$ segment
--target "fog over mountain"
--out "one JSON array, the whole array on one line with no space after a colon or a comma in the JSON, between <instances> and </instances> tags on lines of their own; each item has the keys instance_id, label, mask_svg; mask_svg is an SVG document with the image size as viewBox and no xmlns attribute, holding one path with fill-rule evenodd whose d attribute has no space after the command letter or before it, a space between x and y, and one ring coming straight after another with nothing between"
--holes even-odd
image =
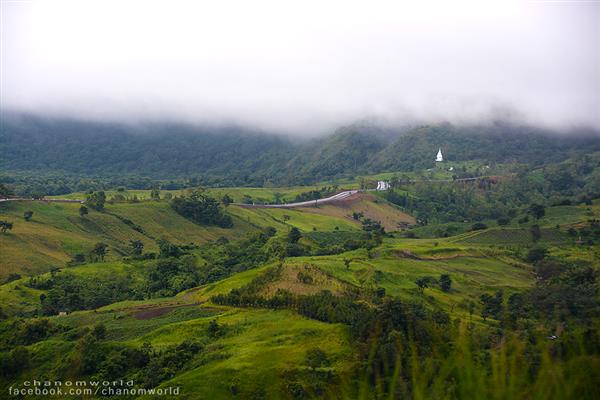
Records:
<instances>
[{"instance_id":1,"label":"fog over mountain","mask_svg":"<svg viewBox=\"0 0 600 400\"><path fill-rule=\"evenodd\" d=\"M48 0L16 1L2 0L1 41L2 112L15 111L100 121L176 121L205 124L231 124L300 135L314 135L363 118L394 124L448 121L461 124L497 119L561 129L583 126L600 127L600 2L472 1L427 1L421 2L369 1L287 2L263 0L218 2L110 0Z\"/></svg>"}]
</instances>

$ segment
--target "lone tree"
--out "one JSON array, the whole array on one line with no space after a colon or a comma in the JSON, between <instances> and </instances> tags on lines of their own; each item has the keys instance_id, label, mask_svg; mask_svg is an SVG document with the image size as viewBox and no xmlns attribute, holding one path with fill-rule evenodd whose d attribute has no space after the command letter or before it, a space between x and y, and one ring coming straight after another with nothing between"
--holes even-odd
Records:
<instances>
[{"instance_id":1,"label":"lone tree","mask_svg":"<svg viewBox=\"0 0 600 400\"><path fill-rule=\"evenodd\" d=\"M294 244L298 242L302 236L301 232L296 227L292 227L288 234L288 242Z\"/></svg>"},{"instance_id":2,"label":"lone tree","mask_svg":"<svg viewBox=\"0 0 600 400\"><path fill-rule=\"evenodd\" d=\"M227 194L225 194L222 198L221 200L222 204L226 207L233 203L233 199Z\"/></svg>"},{"instance_id":3,"label":"lone tree","mask_svg":"<svg viewBox=\"0 0 600 400\"><path fill-rule=\"evenodd\" d=\"M426 277L421 277L417 279L416 279L415 283L416 283L418 287L420 292L423 293L425 288L431 287L430 286L430 285L434 280L433 278L429 276L424 276Z\"/></svg>"},{"instance_id":4,"label":"lone tree","mask_svg":"<svg viewBox=\"0 0 600 400\"><path fill-rule=\"evenodd\" d=\"M106 196L104 191L101 191L97 192L93 192L87 196L86 204L90 207L98 211L103 211L106 199Z\"/></svg>"},{"instance_id":5,"label":"lone tree","mask_svg":"<svg viewBox=\"0 0 600 400\"><path fill-rule=\"evenodd\" d=\"M33 215L33 211L32 211L29 210L24 212L24 218L26 221L30 221Z\"/></svg>"},{"instance_id":6,"label":"lone tree","mask_svg":"<svg viewBox=\"0 0 600 400\"><path fill-rule=\"evenodd\" d=\"M81 217L83 217L89 213L89 211L87 207L83 205L79 208L79 213Z\"/></svg>"},{"instance_id":7,"label":"lone tree","mask_svg":"<svg viewBox=\"0 0 600 400\"><path fill-rule=\"evenodd\" d=\"M442 274L439 281L440 285L440 289L444 292L449 292L451 288L452 282L450 275L446 274Z\"/></svg>"},{"instance_id":8,"label":"lone tree","mask_svg":"<svg viewBox=\"0 0 600 400\"><path fill-rule=\"evenodd\" d=\"M151 199L154 201L159 201L160 199L160 191L157 189L152 189L150 195Z\"/></svg>"},{"instance_id":9,"label":"lone tree","mask_svg":"<svg viewBox=\"0 0 600 400\"><path fill-rule=\"evenodd\" d=\"M348 271L350 268L351 259L344 259L344 261L343 261L345 266Z\"/></svg>"},{"instance_id":10,"label":"lone tree","mask_svg":"<svg viewBox=\"0 0 600 400\"><path fill-rule=\"evenodd\" d=\"M139 240L130 240L130 246L132 249L132 254L138 256L142 254L144 246L143 242Z\"/></svg>"},{"instance_id":11,"label":"lone tree","mask_svg":"<svg viewBox=\"0 0 600 400\"><path fill-rule=\"evenodd\" d=\"M533 242L537 242L541 239L542 233L541 235L541 230L539 226L540 225L532 225L530 229L530 234L531 232Z\"/></svg>"},{"instance_id":12,"label":"lone tree","mask_svg":"<svg viewBox=\"0 0 600 400\"><path fill-rule=\"evenodd\" d=\"M536 220L542 218L545 214L545 206L538 204L533 203L535 204L531 204L529 208L529 212Z\"/></svg>"},{"instance_id":13,"label":"lone tree","mask_svg":"<svg viewBox=\"0 0 600 400\"><path fill-rule=\"evenodd\" d=\"M11 222L2 220L1 222L0 220L0 230L4 233L13 228L13 223Z\"/></svg>"},{"instance_id":14,"label":"lone tree","mask_svg":"<svg viewBox=\"0 0 600 400\"><path fill-rule=\"evenodd\" d=\"M104 243L100 242L97 242L91 252L91 254L102 261L104 260L104 258L108 252L108 245Z\"/></svg>"},{"instance_id":15,"label":"lone tree","mask_svg":"<svg viewBox=\"0 0 600 400\"><path fill-rule=\"evenodd\" d=\"M503 290L498 290L494 296L487 294L481 295L480 300L483 305L483 309L481 315L485 321L490 316L498 320L502 318L503 302Z\"/></svg>"}]
</instances>

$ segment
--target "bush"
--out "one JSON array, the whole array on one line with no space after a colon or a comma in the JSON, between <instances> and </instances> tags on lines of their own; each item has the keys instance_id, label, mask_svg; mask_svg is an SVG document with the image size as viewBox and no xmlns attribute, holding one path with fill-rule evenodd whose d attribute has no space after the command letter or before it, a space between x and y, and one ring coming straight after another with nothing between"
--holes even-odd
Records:
<instances>
[{"instance_id":1,"label":"bush","mask_svg":"<svg viewBox=\"0 0 600 400\"><path fill-rule=\"evenodd\" d=\"M506 217L502 217L497 219L497 224L500 226L504 226L509 224L510 222L510 218Z\"/></svg>"},{"instance_id":2,"label":"bush","mask_svg":"<svg viewBox=\"0 0 600 400\"><path fill-rule=\"evenodd\" d=\"M314 369L315 368L330 366L330 362L325 352L319 348L312 348L307 351L306 356L306 362L309 367Z\"/></svg>"},{"instance_id":3,"label":"bush","mask_svg":"<svg viewBox=\"0 0 600 400\"><path fill-rule=\"evenodd\" d=\"M543 259L547 256L548 252L549 251L545 248L540 247L536 247L529 250L526 259L530 262L535 262L539 261Z\"/></svg>"},{"instance_id":4,"label":"bush","mask_svg":"<svg viewBox=\"0 0 600 400\"><path fill-rule=\"evenodd\" d=\"M481 222L476 222L478 223L473 224L471 228L472 231L482 230L487 229L487 225Z\"/></svg>"},{"instance_id":5,"label":"bush","mask_svg":"<svg viewBox=\"0 0 600 400\"><path fill-rule=\"evenodd\" d=\"M450 275L446 274L442 274L440 277L439 283L440 285L440 289L445 292L449 292L451 288L452 281Z\"/></svg>"}]
</instances>

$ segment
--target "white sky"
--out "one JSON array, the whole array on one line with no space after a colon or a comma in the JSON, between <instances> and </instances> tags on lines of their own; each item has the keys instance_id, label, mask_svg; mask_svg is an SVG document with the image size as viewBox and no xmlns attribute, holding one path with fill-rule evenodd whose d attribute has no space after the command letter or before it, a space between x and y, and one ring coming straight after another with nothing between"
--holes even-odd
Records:
<instances>
[{"instance_id":1,"label":"white sky","mask_svg":"<svg viewBox=\"0 0 600 400\"><path fill-rule=\"evenodd\" d=\"M526 122L556 127L591 125L600 128L600 1L451 0L439 1L216 0L212 1L155 0L1 0L1 97L3 110L17 110L103 120L177 120L206 123L232 122L270 130L312 134L363 118L377 118L395 123L415 119L427 121L475 122L500 115Z\"/></svg>"}]
</instances>

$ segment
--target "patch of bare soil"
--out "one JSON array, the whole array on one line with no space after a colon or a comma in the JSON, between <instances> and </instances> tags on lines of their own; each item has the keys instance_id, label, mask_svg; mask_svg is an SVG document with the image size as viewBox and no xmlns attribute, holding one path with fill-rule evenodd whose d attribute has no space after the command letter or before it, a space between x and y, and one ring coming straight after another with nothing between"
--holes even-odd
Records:
<instances>
[{"instance_id":1,"label":"patch of bare soil","mask_svg":"<svg viewBox=\"0 0 600 400\"><path fill-rule=\"evenodd\" d=\"M353 218L353 213L361 213L365 217L380 222L386 231L391 232L400 230L416 223L415 218L410 215L403 212L373 195L366 193L356 193L348 197L329 204L316 207L307 207L299 208L297 210L346 219L357 224L361 223Z\"/></svg>"}]
</instances>

